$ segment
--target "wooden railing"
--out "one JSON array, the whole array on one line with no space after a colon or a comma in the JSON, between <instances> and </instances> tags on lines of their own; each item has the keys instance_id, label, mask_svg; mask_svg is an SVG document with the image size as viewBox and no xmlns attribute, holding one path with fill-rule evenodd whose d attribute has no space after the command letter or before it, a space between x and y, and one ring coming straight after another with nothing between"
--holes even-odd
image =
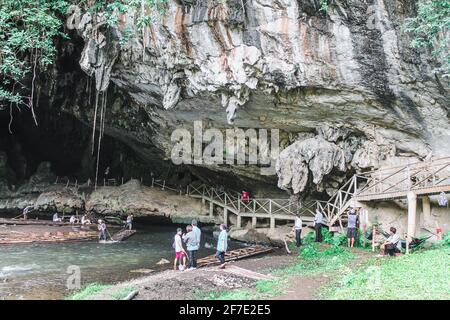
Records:
<instances>
[{"instance_id":1,"label":"wooden railing","mask_svg":"<svg viewBox=\"0 0 450 320\"><path fill-rule=\"evenodd\" d=\"M242 201L240 192L228 189L215 188L204 184L196 185L189 185L185 187L169 185L165 180L152 177L151 187L155 186L192 197L201 199L226 209L242 217L276 217L280 219L293 219L295 215L300 214L304 221L312 221L317 208L323 213L327 225L332 228L337 222L343 231L342 216L350 206L355 206L357 201L364 201L405 197L410 190L420 194L431 194L443 191L450 191L450 157L443 157L415 163L380 169L354 175L327 201L314 200L303 202L296 202L289 199L251 198L247 201ZM67 187L71 186L79 187L80 183L76 180L72 181L59 179L54 184L63 184ZM117 179L104 180L104 185L117 185ZM92 185L91 179L82 185Z\"/></svg>"},{"instance_id":2,"label":"wooden railing","mask_svg":"<svg viewBox=\"0 0 450 320\"><path fill-rule=\"evenodd\" d=\"M364 186L358 191L357 198L363 200L395 198L404 196L407 192L412 191L420 194L422 192L427 194L435 192L439 192L444 188L450 185L450 157L432 159L427 161L392 167L369 172L359 175L358 178L366 182Z\"/></svg>"},{"instance_id":3,"label":"wooden railing","mask_svg":"<svg viewBox=\"0 0 450 320\"><path fill-rule=\"evenodd\" d=\"M442 192L450 191L450 157L442 157L419 162L373 170L365 173L356 174L343 185L327 202L321 201L312 201L304 206L300 213L304 215L305 211L310 213L318 209L324 214L327 223L331 228L337 221L343 230L341 217L346 210L351 206L355 206L357 201L383 200L406 197L408 191L413 191L417 194L436 194Z\"/></svg>"}]
</instances>

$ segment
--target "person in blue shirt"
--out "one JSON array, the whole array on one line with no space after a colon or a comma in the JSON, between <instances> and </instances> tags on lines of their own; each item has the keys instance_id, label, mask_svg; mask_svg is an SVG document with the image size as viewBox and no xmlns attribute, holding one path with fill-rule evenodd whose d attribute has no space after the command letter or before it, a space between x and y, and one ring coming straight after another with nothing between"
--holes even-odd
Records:
<instances>
[{"instance_id":1,"label":"person in blue shirt","mask_svg":"<svg viewBox=\"0 0 450 320\"><path fill-rule=\"evenodd\" d=\"M321 231L323 220L323 216L322 212L318 209L316 209L316 213L314 219L314 226L316 235L315 236L315 241L318 242L322 242L322 236Z\"/></svg>"},{"instance_id":2,"label":"person in blue shirt","mask_svg":"<svg viewBox=\"0 0 450 320\"><path fill-rule=\"evenodd\" d=\"M188 269L196 269L196 253L198 250L198 246L197 237L193 230L193 229L192 225L188 225L186 228L186 234L183 234L182 238L185 243L186 243L189 262L188 267Z\"/></svg>"},{"instance_id":3,"label":"person in blue shirt","mask_svg":"<svg viewBox=\"0 0 450 320\"><path fill-rule=\"evenodd\" d=\"M197 268L197 253L201 245L201 231L199 227L198 228L197 220L195 219L193 219L191 223L192 227L192 231L195 236L195 244L191 246L192 256L192 268Z\"/></svg>"},{"instance_id":4,"label":"person in blue shirt","mask_svg":"<svg viewBox=\"0 0 450 320\"><path fill-rule=\"evenodd\" d=\"M220 233L218 238L217 249L216 257L218 258L221 264L218 268L224 269L225 267L225 254L227 250L228 244L228 237L227 228L225 224L221 224L220 227L221 232Z\"/></svg>"},{"instance_id":5,"label":"person in blue shirt","mask_svg":"<svg viewBox=\"0 0 450 320\"><path fill-rule=\"evenodd\" d=\"M353 208L349 210L348 218L347 233L348 243L348 247L354 248L355 239L357 235L357 231L358 217L354 208Z\"/></svg>"}]
</instances>

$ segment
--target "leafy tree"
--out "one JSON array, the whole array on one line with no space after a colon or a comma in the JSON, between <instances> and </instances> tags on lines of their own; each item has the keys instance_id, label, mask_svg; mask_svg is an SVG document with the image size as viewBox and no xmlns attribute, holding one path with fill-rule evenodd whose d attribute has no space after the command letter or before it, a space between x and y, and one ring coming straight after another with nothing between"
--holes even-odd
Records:
<instances>
[{"instance_id":1,"label":"leafy tree","mask_svg":"<svg viewBox=\"0 0 450 320\"><path fill-rule=\"evenodd\" d=\"M65 12L67 5L66 0L0 0L0 105L13 104L24 104L32 108L33 104L34 82L38 68L44 68L52 63L56 51L54 43L55 37L63 35L61 31L62 21L58 15ZM22 81L32 74L31 88L27 87ZM25 92L31 92L31 94L25 98L21 95Z\"/></svg>"},{"instance_id":2,"label":"leafy tree","mask_svg":"<svg viewBox=\"0 0 450 320\"><path fill-rule=\"evenodd\" d=\"M417 16L406 21L405 30L414 34L414 38L411 44L414 48L429 47L433 46L433 54L443 61L443 72L450 73L450 43L449 39L450 29L450 0L419 0L418 5Z\"/></svg>"},{"instance_id":3,"label":"leafy tree","mask_svg":"<svg viewBox=\"0 0 450 320\"><path fill-rule=\"evenodd\" d=\"M159 13L164 12L166 0L0 0L0 107L16 105L24 105L30 108L34 114L33 106L35 82L38 73L53 63L56 52L55 41L58 37L67 37L63 30L63 24L67 10L71 4L75 4L92 13L97 13L101 12L106 19L108 26L113 26L118 23L120 15L132 11L136 12L136 24L139 29L151 23L151 18L147 9L156 9Z\"/></svg>"}]
</instances>

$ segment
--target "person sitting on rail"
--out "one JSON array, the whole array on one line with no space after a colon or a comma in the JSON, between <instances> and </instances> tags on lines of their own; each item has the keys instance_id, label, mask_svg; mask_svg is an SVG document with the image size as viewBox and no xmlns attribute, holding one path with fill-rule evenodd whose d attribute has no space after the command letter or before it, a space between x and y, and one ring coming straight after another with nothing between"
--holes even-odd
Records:
<instances>
[{"instance_id":1,"label":"person sitting on rail","mask_svg":"<svg viewBox=\"0 0 450 320\"><path fill-rule=\"evenodd\" d=\"M53 222L61 222L62 220L62 219L58 217L58 213L56 213L58 212L54 213L53 218Z\"/></svg>"},{"instance_id":2,"label":"person sitting on rail","mask_svg":"<svg viewBox=\"0 0 450 320\"><path fill-rule=\"evenodd\" d=\"M87 225L91 224L91 221L85 216L87 215L83 215L81 220L81 224L83 225Z\"/></svg>"},{"instance_id":3,"label":"person sitting on rail","mask_svg":"<svg viewBox=\"0 0 450 320\"><path fill-rule=\"evenodd\" d=\"M247 204L248 203L250 199L249 194L247 191L242 191L241 196L241 200L242 202Z\"/></svg>"},{"instance_id":4,"label":"person sitting on rail","mask_svg":"<svg viewBox=\"0 0 450 320\"><path fill-rule=\"evenodd\" d=\"M390 230L390 236L384 243L384 255L394 256L396 252L397 253L401 253L401 243L399 235L396 233L397 231L395 227L391 227Z\"/></svg>"},{"instance_id":5,"label":"person sitting on rail","mask_svg":"<svg viewBox=\"0 0 450 320\"><path fill-rule=\"evenodd\" d=\"M75 224L79 222L79 219L73 215L70 217L70 221L69 219L70 224Z\"/></svg>"}]
</instances>

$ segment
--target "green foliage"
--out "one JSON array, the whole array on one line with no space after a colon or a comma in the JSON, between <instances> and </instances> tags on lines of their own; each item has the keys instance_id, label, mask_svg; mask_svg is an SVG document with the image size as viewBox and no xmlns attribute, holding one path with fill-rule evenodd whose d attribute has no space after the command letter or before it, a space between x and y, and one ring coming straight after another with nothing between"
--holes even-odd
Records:
<instances>
[{"instance_id":1,"label":"green foliage","mask_svg":"<svg viewBox=\"0 0 450 320\"><path fill-rule=\"evenodd\" d=\"M34 78L37 73L44 70L53 63L56 52L55 42L56 38L67 37L62 28L66 12L70 5L74 3L92 13L101 13L106 20L107 26L114 26L118 24L120 15L135 12L137 28L142 28L152 22L152 16L149 12L165 13L167 0L95 0L91 1L85 0L78 1L68 0L22 0L18 1L10 0L0 0L0 106L5 106L11 103L22 104L32 107L33 103L32 99L34 84ZM131 30L126 27L122 31L121 45L125 43L132 35ZM26 78L32 75L32 79Z\"/></svg>"},{"instance_id":2,"label":"green foliage","mask_svg":"<svg viewBox=\"0 0 450 320\"><path fill-rule=\"evenodd\" d=\"M76 292L68 297L67 300L87 300L94 295L99 293L106 289L110 288L110 286L108 285L101 285L96 283L92 283L88 285L85 288L78 292Z\"/></svg>"},{"instance_id":3,"label":"green foliage","mask_svg":"<svg viewBox=\"0 0 450 320\"><path fill-rule=\"evenodd\" d=\"M97 0L93 6L86 6L89 12L94 13L102 13L106 19L107 24L110 26L116 26L119 21L119 16L127 13L134 12L136 13L136 25L139 29L152 23L152 16L147 14L147 7L161 14L165 13L167 0Z\"/></svg>"},{"instance_id":4,"label":"green foliage","mask_svg":"<svg viewBox=\"0 0 450 320\"><path fill-rule=\"evenodd\" d=\"M42 0L38 2L31 0L23 0L19 1L11 0L0 0L0 102L3 106L7 103L23 103L23 97L21 92L24 88L20 84L21 80L31 73L34 73L37 67L45 68L52 63L56 50L54 45L54 41L57 36L63 35L61 31L62 22L59 15L65 13L68 5L67 1L63 0Z\"/></svg>"},{"instance_id":5,"label":"green foliage","mask_svg":"<svg viewBox=\"0 0 450 320\"><path fill-rule=\"evenodd\" d=\"M450 246L450 232L448 232L444 234L441 241L434 242L433 244L433 248L437 248L448 247Z\"/></svg>"},{"instance_id":6,"label":"green foliage","mask_svg":"<svg viewBox=\"0 0 450 320\"><path fill-rule=\"evenodd\" d=\"M407 19L405 26L405 31L413 33L414 37L411 46L417 48L433 46L435 48L433 52L437 57L442 59L444 72L450 72L450 48L448 36L448 33L450 29L450 1L446 0L419 0L418 5L417 16L413 18Z\"/></svg>"},{"instance_id":7,"label":"green foliage","mask_svg":"<svg viewBox=\"0 0 450 320\"><path fill-rule=\"evenodd\" d=\"M327 12L328 10L328 0L320 0L320 6L321 4L320 11L322 11Z\"/></svg>"},{"instance_id":8,"label":"green foliage","mask_svg":"<svg viewBox=\"0 0 450 320\"><path fill-rule=\"evenodd\" d=\"M338 283L331 286L322 293L321 297L327 299L356 299L360 300L377 299L386 299L390 300L407 299L447 299L450 295L450 270L448 266L448 256L450 253L449 247L435 250L429 250L394 258L371 259L361 268L355 271L351 269Z\"/></svg>"}]
</instances>

